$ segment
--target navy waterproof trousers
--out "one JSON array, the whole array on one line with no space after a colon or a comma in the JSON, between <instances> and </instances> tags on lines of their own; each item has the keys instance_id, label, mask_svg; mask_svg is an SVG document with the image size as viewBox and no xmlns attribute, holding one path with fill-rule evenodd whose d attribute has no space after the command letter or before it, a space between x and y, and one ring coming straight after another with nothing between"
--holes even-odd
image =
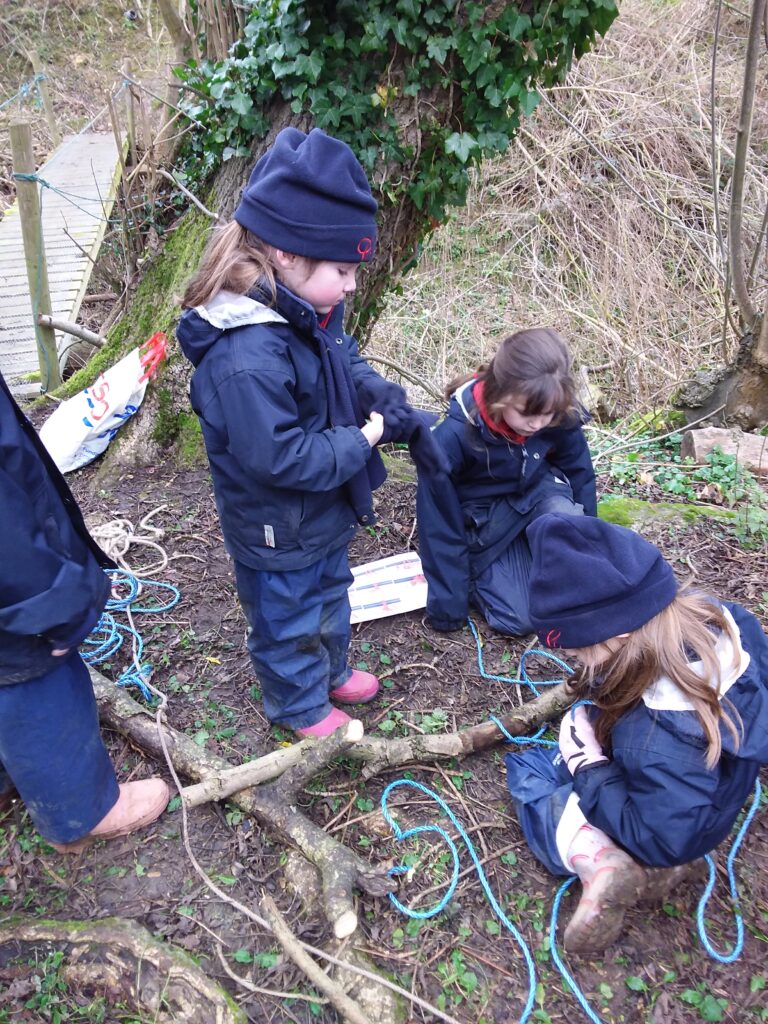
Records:
<instances>
[{"instance_id":1,"label":"navy waterproof trousers","mask_svg":"<svg viewBox=\"0 0 768 1024\"><path fill-rule=\"evenodd\" d=\"M351 674L347 660L351 632L348 590L353 578L349 568L347 546L342 546L315 563L302 569L278 572L252 569L236 561L235 568L239 598L250 627L247 643L254 668L261 684L265 712L270 721L293 729L304 728L318 723L330 713L329 691L345 683Z\"/></svg>"},{"instance_id":2,"label":"navy waterproof trousers","mask_svg":"<svg viewBox=\"0 0 768 1024\"><path fill-rule=\"evenodd\" d=\"M118 801L119 790L113 767L101 736L95 699L89 673L80 655L74 651L59 659L60 664L43 676L19 683L0 686L0 793L17 790L36 828L45 839L59 843L72 842L88 834Z\"/></svg>"}]
</instances>

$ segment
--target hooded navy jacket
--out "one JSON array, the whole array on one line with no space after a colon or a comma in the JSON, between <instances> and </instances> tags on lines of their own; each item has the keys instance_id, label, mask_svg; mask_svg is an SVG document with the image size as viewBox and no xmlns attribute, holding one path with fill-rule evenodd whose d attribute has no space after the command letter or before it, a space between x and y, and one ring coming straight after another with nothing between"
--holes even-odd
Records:
<instances>
[{"instance_id":1,"label":"hooded navy jacket","mask_svg":"<svg viewBox=\"0 0 768 1024\"><path fill-rule=\"evenodd\" d=\"M754 786L761 765L768 764L768 640L755 616L739 605L724 602L723 607L731 615L740 638L737 667L731 668L732 645L725 635L718 639L718 652L722 668L721 701L741 734L738 745L727 728L721 724L722 756L711 770L705 765L706 743L698 717L686 698L670 679L661 679L646 691L640 703L616 722L611 735L611 760L579 770L573 777L573 787L578 796L580 809L590 823L601 829L641 862L654 866L671 866L689 862L711 851L728 836L739 813Z\"/></svg>"},{"instance_id":2,"label":"hooded navy jacket","mask_svg":"<svg viewBox=\"0 0 768 1024\"><path fill-rule=\"evenodd\" d=\"M450 479L436 483L420 474L417 498L420 555L428 583L427 611L431 621L440 627L459 626L468 616L470 582L494 562L525 527L533 507L550 494L572 492L573 500L582 505L586 515L596 515L595 473L581 422L575 417L571 422L542 429L519 445L490 430L482 418L473 397L474 381L470 381L453 394L446 418L434 428L433 436L445 453L450 467Z\"/></svg>"},{"instance_id":3,"label":"hooded navy jacket","mask_svg":"<svg viewBox=\"0 0 768 1024\"><path fill-rule=\"evenodd\" d=\"M0 684L16 683L40 677L62 662L50 652L77 646L97 624L110 592L110 581L103 568L116 567L89 535L81 513L63 477L37 435L35 429L18 407L0 374Z\"/></svg>"},{"instance_id":4,"label":"hooded navy jacket","mask_svg":"<svg viewBox=\"0 0 768 1024\"><path fill-rule=\"evenodd\" d=\"M329 393L320 355L322 342L315 310L278 283L274 307L247 296L221 291L205 306L185 311L176 332L182 350L195 367L190 388L191 403L200 421L209 460L217 506L227 549L234 559L254 569L291 570L306 567L351 540L359 523L345 485L367 466L373 451L357 425L332 425ZM325 330L331 333L348 365L354 386L374 396L387 384L358 353L354 339L342 330L343 305L336 306Z\"/></svg>"}]
</instances>

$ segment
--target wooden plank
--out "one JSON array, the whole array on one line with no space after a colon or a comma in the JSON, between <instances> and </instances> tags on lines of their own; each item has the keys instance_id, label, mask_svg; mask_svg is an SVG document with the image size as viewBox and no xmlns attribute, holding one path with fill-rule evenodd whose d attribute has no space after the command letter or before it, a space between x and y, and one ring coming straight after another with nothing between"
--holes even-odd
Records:
<instances>
[{"instance_id":1,"label":"wooden plank","mask_svg":"<svg viewBox=\"0 0 768 1024\"><path fill-rule=\"evenodd\" d=\"M112 133L93 133L66 137L37 175L53 188L41 188L42 220L53 313L60 318L75 321L88 287L94 261L102 242L115 199L120 173L117 145ZM22 376L37 369L35 331L32 322L32 304L25 272L25 261L18 208L12 205L0 223L0 370L7 376ZM73 342L70 336L59 333L57 337L59 352ZM29 364L26 370L22 368L26 359Z\"/></svg>"}]
</instances>

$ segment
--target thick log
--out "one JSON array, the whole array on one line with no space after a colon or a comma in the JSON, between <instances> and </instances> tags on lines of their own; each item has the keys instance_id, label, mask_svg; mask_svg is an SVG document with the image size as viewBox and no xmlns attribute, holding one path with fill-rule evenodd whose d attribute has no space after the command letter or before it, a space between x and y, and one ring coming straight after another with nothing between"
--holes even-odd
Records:
<instances>
[{"instance_id":1,"label":"thick log","mask_svg":"<svg viewBox=\"0 0 768 1024\"><path fill-rule=\"evenodd\" d=\"M62 951L66 955L59 970L61 977L73 991L103 994L110 1005L128 1004L137 1015L161 1024L175 1024L178 1020L191 1024L246 1024L246 1015L220 986L206 976L187 953L157 940L145 929L133 921L111 918L93 922L38 920L16 915L2 920L0 947L6 951L10 945L14 958L28 958L36 952Z\"/></svg>"}]
</instances>

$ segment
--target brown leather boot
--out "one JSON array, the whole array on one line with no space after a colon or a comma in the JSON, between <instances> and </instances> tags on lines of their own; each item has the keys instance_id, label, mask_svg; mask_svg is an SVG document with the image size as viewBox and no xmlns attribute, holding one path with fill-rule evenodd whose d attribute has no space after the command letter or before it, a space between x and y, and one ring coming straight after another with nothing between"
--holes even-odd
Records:
<instances>
[{"instance_id":1,"label":"brown leather boot","mask_svg":"<svg viewBox=\"0 0 768 1024\"><path fill-rule=\"evenodd\" d=\"M599 954L617 940L622 930L626 910L638 903L645 890L647 878L645 869L628 854L606 838L609 844L585 854L573 854L573 845L569 854L574 869L582 882L583 890L579 903L564 932L563 943L567 952L582 955Z\"/></svg>"},{"instance_id":2,"label":"brown leather boot","mask_svg":"<svg viewBox=\"0 0 768 1024\"><path fill-rule=\"evenodd\" d=\"M120 795L118 801L90 833L76 841L64 844L49 842L51 846L60 853L78 853L100 839L109 839L130 834L156 820L164 811L170 799L170 788L161 778L150 779L120 784Z\"/></svg>"},{"instance_id":3,"label":"brown leather boot","mask_svg":"<svg viewBox=\"0 0 768 1024\"><path fill-rule=\"evenodd\" d=\"M694 861L668 868L660 868L646 867L647 878L646 889L641 901L644 905L662 904L668 901L678 887L687 882L703 882L708 874L708 867L706 862L702 857Z\"/></svg>"}]
</instances>

